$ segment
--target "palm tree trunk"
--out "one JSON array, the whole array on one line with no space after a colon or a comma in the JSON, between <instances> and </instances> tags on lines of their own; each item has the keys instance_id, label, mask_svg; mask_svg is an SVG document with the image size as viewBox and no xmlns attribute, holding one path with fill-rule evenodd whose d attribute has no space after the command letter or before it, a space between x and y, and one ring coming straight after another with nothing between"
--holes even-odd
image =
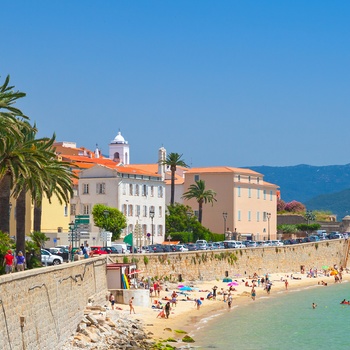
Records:
<instances>
[{"instance_id":1,"label":"palm tree trunk","mask_svg":"<svg viewBox=\"0 0 350 350\"><path fill-rule=\"evenodd\" d=\"M40 202L40 204L35 203L34 208L34 231L37 232L41 232L41 227L42 209L42 202Z\"/></svg>"},{"instance_id":2,"label":"palm tree trunk","mask_svg":"<svg viewBox=\"0 0 350 350\"><path fill-rule=\"evenodd\" d=\"M201 225L202 222L202 210L203 202L200 201L199 203L199 207L198 220Z\"/></svg>"},{"instance_id":3,"label":"palm tree trunk","mask_svg":"<svg viewBox=\"0 0 350 350\"><path fill-rule=\"evenodd\" d=\"M16 202L16 248L17 252L22 251L25 255L25 234L26 212L26 189L24 188L19 195Z\"/></svg>"},{"instance_id":4,"label":"palm tree trunk","mask_svg":"<svg viewBox=\"0 0 350 350\"><path fill-rule=\"evenodd\" d=\"M171 172L171 198L170 203L173 207L174 203L175 187L175 170L172 169Z\"/></svg>"},{"instance_id":5,"label":"palm tree trunk","mask_svg":"<svg viewBox=\"0 0 350 350\"><path fill-rule=\"evenodd\" d=\"M0 230L4 233L8 233L9 235L10 227L10 198L11 186L12 178L10 174L5 174L3 178L0 181L0 213L1 211L0 220Z\"/></svg>"}]
</instances>

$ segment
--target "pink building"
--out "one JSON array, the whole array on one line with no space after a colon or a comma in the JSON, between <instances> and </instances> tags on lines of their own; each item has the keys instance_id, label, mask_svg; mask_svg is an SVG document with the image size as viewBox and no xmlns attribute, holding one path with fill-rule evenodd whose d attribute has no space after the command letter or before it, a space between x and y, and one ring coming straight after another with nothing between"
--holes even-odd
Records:
<instances>
[{"instance_id":1,"label":"pink building","mask_svg":"<svg viewBox=\"0 0 350 350\"><path fill-rule=\"evenodd\" d=\"M249 169L221 166L217 167L192 168L185 171L184 188L184 192L188 191L189 186L199 180L205 181L205 187L216 192L216 201L213 205L209 204L203 204L203 213L202 224L213 232L218 233L226 233L227 238L234 236L235 232L240 234L243 239L252 235L254 240L272 239L276 239L277 206L278 186L264 181L263 175ZM183 203L191 206L196 214L198 214L198 203L193 199L191 200L184 200Z\"/></svg>"}]
</instances>

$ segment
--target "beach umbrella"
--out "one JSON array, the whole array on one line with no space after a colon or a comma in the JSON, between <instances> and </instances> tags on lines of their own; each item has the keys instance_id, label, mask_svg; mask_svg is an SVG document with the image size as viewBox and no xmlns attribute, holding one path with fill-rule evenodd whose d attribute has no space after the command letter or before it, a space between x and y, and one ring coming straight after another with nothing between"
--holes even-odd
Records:
<instances>
[{"instance_id":1,"label":"beach umbrella","mask_svg":"<svg viewBox=\"0 0 350 350\"><path fill-rule=\"evenodd\" d=\"M178 285L178 288L180 288L184 287L184 285Z\"/></svg>"},{"instance_id":2,"label":"beach umbrella","mask_svg":"<svg viewBox=\"0 0 350 350\"><path fill-rule=\"evenodd\" d=\"M228 282L228 286L238 286L239 284L240 283L234 281L229 283Z\"/></svg>"},{"instance_id":3,"label":"beach umbrella","mask_svg":"<svg viewBox=\"0 0 350 350\"><path fill-rule=\"evenodd\" d=\"M326 266L322 266L323 271L324 270L326 270L330 267Z\"/></svg>"},{"instance_id":4,"label":"beach umbrella","mask_svg":"<svg viewBox=\"0 0 350 350\"><path fill-rule=\"evenodd\" d=\"M192 291L192 288L187 286L184 286L179 288L181 291Z\"/></svg>"}]
</instances>

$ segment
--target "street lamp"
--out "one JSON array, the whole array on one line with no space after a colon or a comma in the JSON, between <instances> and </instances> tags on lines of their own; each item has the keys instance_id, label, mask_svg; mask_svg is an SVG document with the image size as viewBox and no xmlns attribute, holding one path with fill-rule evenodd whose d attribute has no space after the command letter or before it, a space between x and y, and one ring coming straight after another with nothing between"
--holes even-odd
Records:
<instances>
[{"instance_id":1,"label":"street lamp","mask_svg":"<svg viewBox=\"0 0 350 350\"><path fill-rule=\"evenodd\" d=\"M108 224L108 220L109 214L110 214L108 210L103 210L103 214L105 218L105 225L104 225L105 227L109 225L106 224ZM104 228L105 230L103 238L104 236L104 243L105 245L103 246L107 247L107 234L106 230L107 232L106 228Z\"/></svg>"},{"instance_id":2,"label":"street lamp","mask_svg":"<svg viewBox=\"0 0 350 350\"><path fill-rule=\"evenodd\" d=\"M152 207L150 207L149 213L150 219L151 217L152 233L152 246L154 242L154 227L153 222L155 214L154 208Z\"/></svg>"},{"instance_id":3,"label":"street lamp","mask_svg":"<svg viewBox=\"0 0 350 350\"><path fill-rule=\"evenodd\" d=\"M73 260L72 259L72 250L74 247L74 240L73 236L75 229L75 223L72 221L73 222L69 223L69 229L71 232L71 240L70 238L71 244L71 249L69 249L69 261Z\"/></svg>"},{"instance_id":4,"label":"street lamp","mask_svg":"<svg viewBox=\"0 0 350 350\"><path fill-rule=\"evenodd\" d=\"M270 223L271 213L267 213L266 216L267 216L268 224L268 239L270 242Z\"/></svg>"},{"instance_id":5,"label":"street lamp","mask_svg":"<svg viewBox=\"0 0 350 350\"><path fill-rule=\"evenodd\" d=\"M223 214L224 224L224 236L226 240L226 224L227 216L227 212L223 212L222 216Z\"/></svg>"}]
</instances>

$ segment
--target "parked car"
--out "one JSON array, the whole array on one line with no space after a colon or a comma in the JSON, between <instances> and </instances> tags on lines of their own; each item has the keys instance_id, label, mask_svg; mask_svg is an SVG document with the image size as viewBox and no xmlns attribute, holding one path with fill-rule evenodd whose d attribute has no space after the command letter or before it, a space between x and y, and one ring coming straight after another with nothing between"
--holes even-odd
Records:
<instances>
[{"instance_id":1,"label":"parked car","mask_svg":"<svg viewBox=\"0 0 350 350\"><path fill-rule=\"evenodd\" d=\"M109 246L105 247L100 248L105 251L109 254L120 254L118 249L114 246Z\"/></svg>"},{"instance_id":2,"label":"parked car","mask_svg":"<svg viewBox=\"0 0 350 350\"><path fill-rule=\"evenodd\" d=\"M237 241L231 240L227 240L223 242L225 249L236 249L241 248L241 243L237 243Z\"/></svg>"},{"instance_id":3,"label":"parked car","mask_svg":"<svg viewBox=\"0 0 350 350\"><path fill-rule=\"evenodd\" d=\"M252 248L253 246L253 248L258 246L257 243L258 242L253 241L249 241L247 245L248 248Z\"/></svg>"},{"instance_id":4,"label":"parked car","mask_svg":"<svg viewBox=\"0 0 350 350\"><path fill-rule=\"evenodd\" d=\"M107 251L102 248L104 247L98 246L92 246L91 249L91 253L94 255L99 255L108 254L108 252Z\"/></svg>"},{"instance_id":5,"label":"parked car","mask_svg":"<svg viewBox=\"0 0 350 350\"><path fill-rule=\"evenodd\" d=\"M185 245L177 244L179 245L175 245L176 249L175 247L176 251L180 251L185 252L183 251L188 251L188 249Z\"/></svg>"},{"instance_id":6,"label":"parked car","mask_svg":"<svg viewBox=\"0 0 350 350\"><path fill-rule=\"evenodd\" d=\"M316 235L312 235L308 237L310 242L316 242L320 241L320 237Z\"/></svg>"},{"instance_id":7,"label":"parked car","mask_svg":"<svg viewBox=\"0 0 350 350\"><path fill-rule=\"evenodd\" d=\"M328 239L342 239L343 237L343 235L337 232L332 232L328 235Z\"/></svg>"},{"instance_id":8,"label":"parked car","mask_svg":"<svg viewBox=\"0 0 350 350\"><path fill-rule=\"evenodd\" d=\"M196 251L197 249L197 245L193 243L191 243L187 245L188 250L191 251Z\"/></svg>"},{"instance_id":9,"label":"parked car","mask_svg":"<svg viewBox=\"0 0 350 350\"><path fill-rule=\"evenodd\" d=\"M268 246L265 241L256 241L258 247L264 247Z\"/></svg>"},{"instance_id":10,"label":"parked car","mask_svg":"<svg viewBox=\"0 0 350 350\"><path fill-rule=\"evenodd\" d=\"M153 244L155 245L150 245L149 248L149 252L152 253L152 252L155 253L163 253L164 251L162 245L158 244Z\"/></svg>"},{"instance_id":11,"label":"parked car","mask_svg":"<svg viewBox=\"0 0 350 350\"><path fill-rule=\"evenodd\" d=\"M163 251L164 252L174 252L175 250L176 249L171 246L173 245L162 245Z\"/></svg>"},{"instance_id":12,"label":"parked car","mask_svg":"<svg viewBox=\"0 0 350 350\"><path fill-rule=\"evenodd\" d=\"M207 250L208 248L208 247L207 243L196 243L197 249L198 250Z\"/></svg>"},{"instance_id":13,"label":"parked car","mask_svg":"<svg viewBox=\"0 0 350 350\"><path fill-rule=\"evenodd\" d=\"M272 240L272 246L282 246L285 244L280 240Z\"/></svg>"},{"instance_id":14,"label":"parked car","mask_svg":"<svg viewBox=\"0 0 350 350\"><path fill-rule=\"evenodd\" d=\"M223 249L225 248L223 242L214 242L213 245L214 248L215 246L215 249Z\"/></svg>"},{"instance_id":15,"label":"parked car","mask_svg":"<svg viewBox=\"0 0 350 350\"><path fill-rule=\"evenodd\" d=\"M54 247L46 249L52 253L52 254L60 256L63 258L63 261L68 261L69 259L69 250L67 248L59 247Z\"/></svg>"},{"instance_id":16,"label":"parked car","mask_svg":"<svg viewBox=\"0 0 350 350\"><path fill-rule=\"evenodd\" d=\"M53 254L47 250L43 249L41 249L41 260L42 264L47 265L58 265L63 263L63 258L60 256Z\"/></svg>"}]
</instances>

